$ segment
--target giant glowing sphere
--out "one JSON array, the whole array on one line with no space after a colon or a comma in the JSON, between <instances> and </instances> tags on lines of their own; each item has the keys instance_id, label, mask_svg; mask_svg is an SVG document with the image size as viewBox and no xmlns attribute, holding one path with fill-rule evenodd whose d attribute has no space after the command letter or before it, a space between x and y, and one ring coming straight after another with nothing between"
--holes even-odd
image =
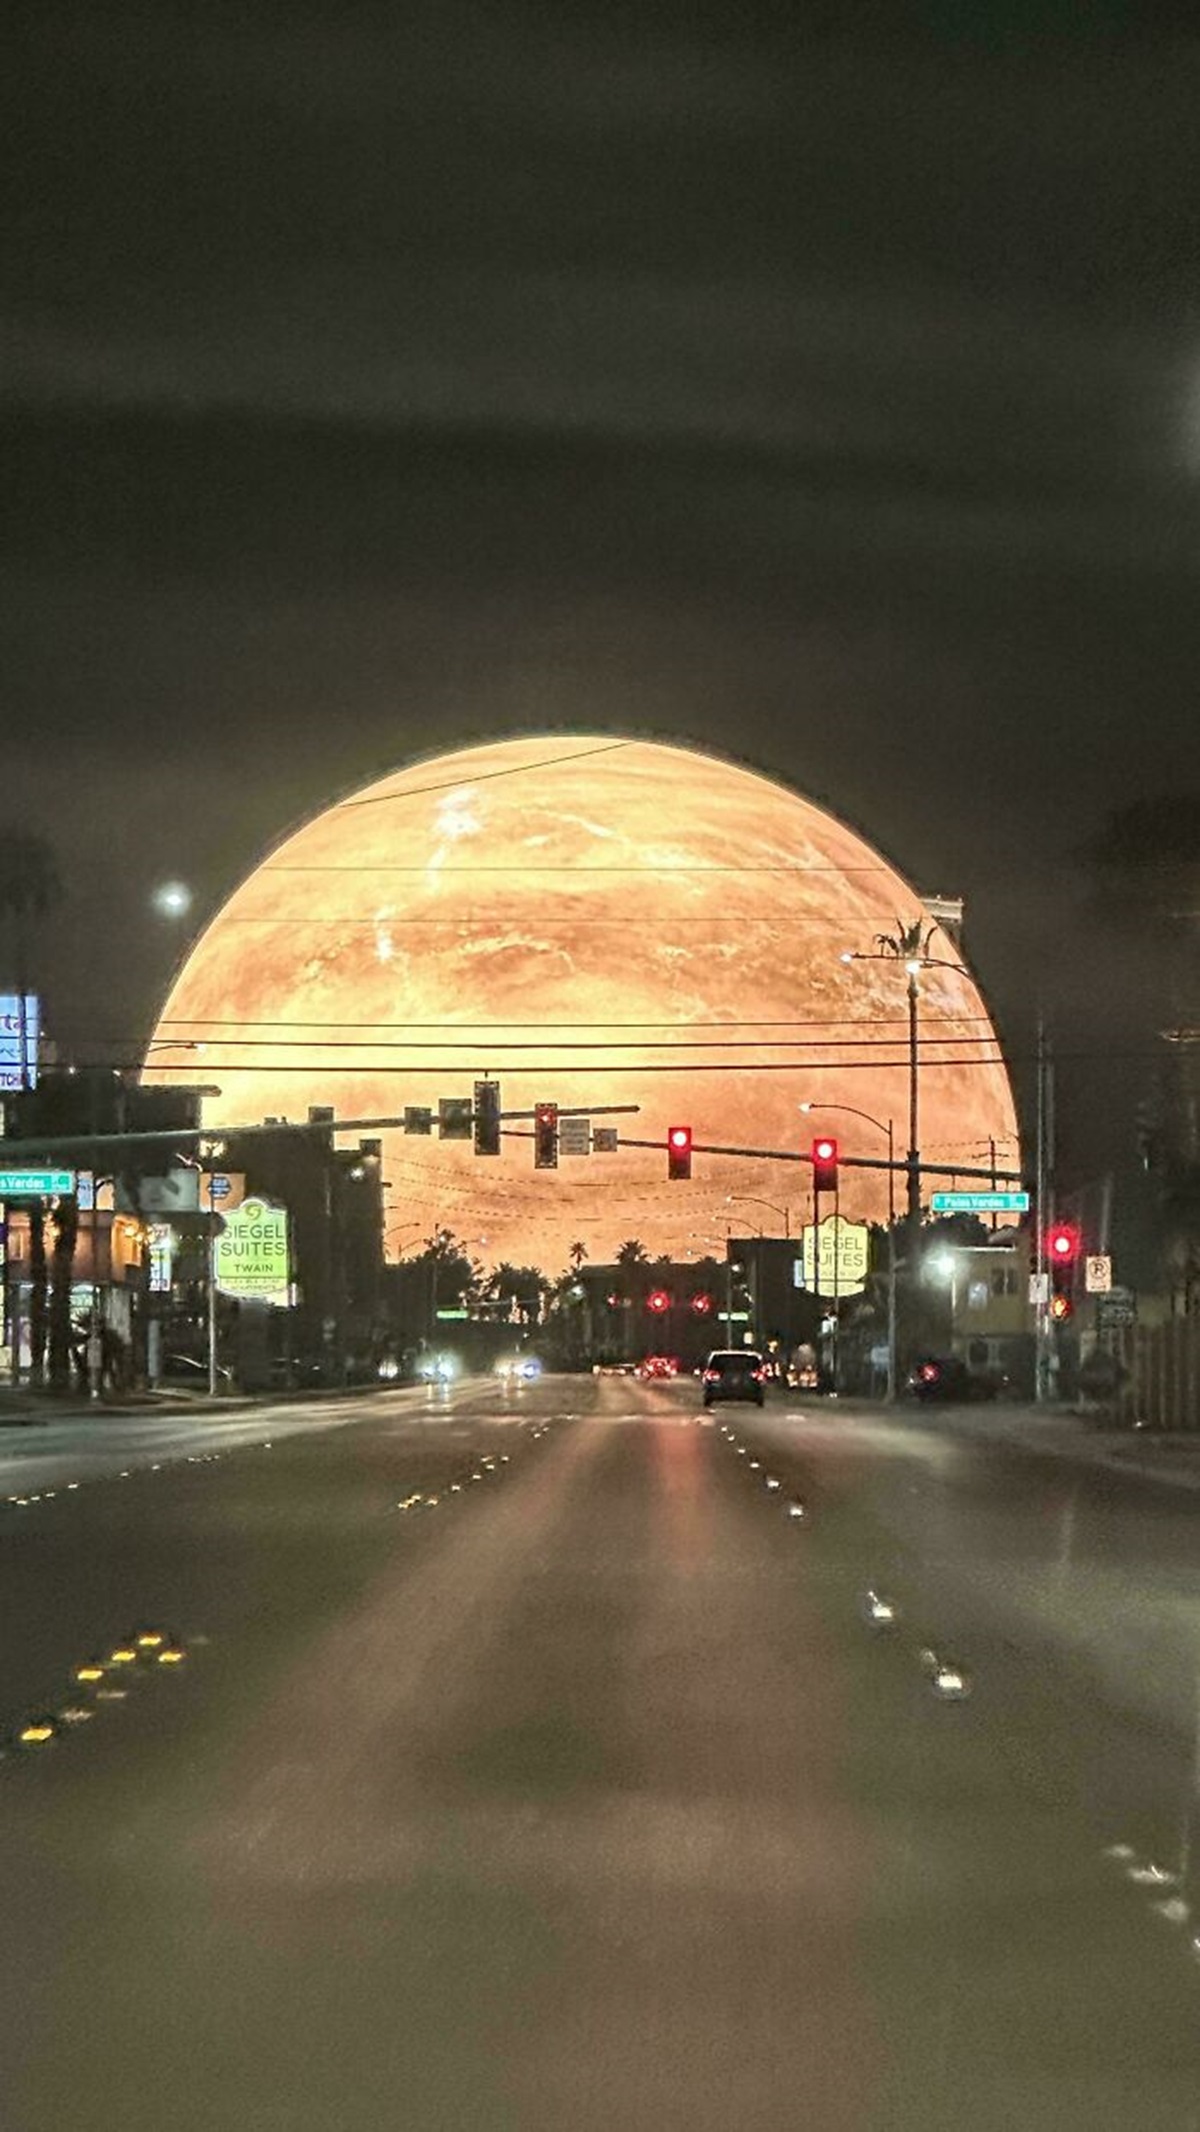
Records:
<instances>
[{"instance_id":1,"label":"giant glowing sphere","mask_svg":"<svg viewBox=\"0 0 1200 2132\"><path fill-rule=\"evenodd\" d=\"M726 1234L795 1232L811 1208L811 1171L770 1154L807 1147L817 1126L836 1131L844 1155L886 1156L884 1134L864 1118L799 1105L842 1105L894 1126L898 1155L908 1131L907 973L899 960L842 961L924 914L918 896L879 854L836 818L773 781L707 753L637 740L536 735L476 746L405 768L321 813L261 862L209 926L175 981L155 1034L152 1077L219 1083L205 1123L249 1123L332 1103L341 1119L379 1119L470 1092L476 1076L498 1077L506 1113L551 1100L563 1108L638 1105L609 1123L650 1146L561 1158L557 1170L534 1170L530 1119L508 1121L499 1157L477 1157L467 1144L384 1130L390 1253L404 1253L443 1223L473 1243L479 1257L561 1269L575 1240L599 1261L636 1236L652 1255L723 1255ZM1008 1079L979 989L957 968L928 968L919 980L921 1148L926 1160L972 1167L1017 1161L1015 1116ZM881 1216L889 1198L885 1173L844 1171L840 1207L846 1217ZM673 1123L691 1125L697 1149L690 1181L667 1182L666 1133ZM957 950L939 933L931 952L957 963ZM764 1152L705 1154L704 1145Z\"/></svg>"}]
</instances>

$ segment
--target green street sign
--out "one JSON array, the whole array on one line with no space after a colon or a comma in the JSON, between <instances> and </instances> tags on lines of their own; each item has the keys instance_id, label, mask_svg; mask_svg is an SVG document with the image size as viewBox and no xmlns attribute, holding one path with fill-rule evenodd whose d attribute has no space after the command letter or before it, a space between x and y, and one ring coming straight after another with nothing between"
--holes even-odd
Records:
<instances>
[{"instance_id":1,"label":"green street sign","mask_svg":"<svg viewBox=\"0 0 1200 2132\"><path fill-rule=\"evenodd\" d=\"M1029 1192L1022 1190L983 1190L979 1191L935 1191L931 1197L931 1209L934 1214L966 1213L971 1214L1002 1213L1023 1213L1029 1211L1031 1201Z\"/></svg>"},{"instance_id":2,"label":"green street sign","mask_svg":"<svg viewBox=\"0 0 1200 2132\"><path fill-rule=\"evenodd\" d=\"M0 1200L26 1198L59 1196L73 1194L76 1187L76 1172L68 1169L5 1169L0 1169Z\"/></svg>"},{"instance_id":3,"label":"green street sign","mask_svg":"<svg viewBox=\"0 0 1200 2132\"><path fill-rule=\"evenodd\" d=\"M464 1308L439 1308L435 1312L437 1320L466 1320L469 1312Z\"/></svg>"}]
</instances>

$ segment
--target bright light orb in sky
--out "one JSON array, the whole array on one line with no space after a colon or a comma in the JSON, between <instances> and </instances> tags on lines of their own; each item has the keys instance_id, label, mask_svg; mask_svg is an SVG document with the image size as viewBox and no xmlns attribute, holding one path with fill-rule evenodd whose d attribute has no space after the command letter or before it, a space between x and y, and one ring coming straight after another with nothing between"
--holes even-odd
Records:
<instances>
[{"instance_id":1,"label":"bright light orb in sky","mask_svg":"<svg viewBox=\"0 0 1200 2132\"><path fill-rule=\"evenodd\" d=\"M206 1124L305 1118L309 1104L333 1104L341 1118L376 1118L470 1094L475 1077L499 1077L506 1112L549 1100L568 1107L641 1106L619 1129L654 1146L560 1159L558 1170L534 1171L531 1138L505 1136L499 1157L477 1157L467 1144L384 1131L389 1227L488 1235L488 1256L560 1271L575 1240L599 1261L636 1235L652 1255L723 1256L726 1231L781 1230L772 1208L730 1202L748 1194L787 1209L793 1234L811 1211L810 1169L760 1156L694 1154L691 1182L668 1182L665 1142L671 1124L690 1124L696 1142L759 1150L807 1148L815 1126L798 1106L843 1104L894 1124L898 1152L907 1134L906 975L902 964L840 960L924 912L919 897L878 853L836 818L779 784L723 759L683 747L598 736L537 735L482 744L413 765L328 808L266 856L212 922L178 974L156 1030L148 1078L186 1079L198 1040L222 1096L206 1103ZM969 975L933 968L920 974L922 1151L931 1162L1018 1167L1012 1092L983 999ZM874 1218L887 1211L886 1174L843 1170L841 1213ZM847 1155L884 1156L883 1135L860 1117L820 1115Z\"/></svg>"},{"instance_id":2,"label":"bright light orb in sky","mask_svg":"<svg viewBox=\"0 0 1200 2132\"><path fill-rule=\"evenodd\" d=\"M169 881L158 885L152 890L151 901L156 911L164 917L175 918L185 916L192 906L193 896L191 889L184 883L177 881Z\"/></svg>"}]
</instances>

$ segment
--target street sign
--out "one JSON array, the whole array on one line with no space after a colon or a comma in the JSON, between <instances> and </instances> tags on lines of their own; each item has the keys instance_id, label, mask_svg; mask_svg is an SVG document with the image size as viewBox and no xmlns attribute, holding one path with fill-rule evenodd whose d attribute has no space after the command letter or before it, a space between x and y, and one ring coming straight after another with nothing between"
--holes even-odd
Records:
<instances>
[{"instance_id":1,"label":"street sign","mask_svg":"<svg viewBox=\"0 0 1200 2132\"><path fill-rule=\"evenodd\" d=\"M1112 1261L1110 1255L1092 1255L1085 1259L1085 1291L1094 1294L1106 1294L1112 1291Z\"/></svg>"},{"instance_id":2,"label":"street sign","mask_svg":"<svg viewBox=\"0 0 1200 2132\"><path fill-rule=\"evenodd\" d=\"M77 1173L68 1169L5 1169L0 1169L0 1199L38 1198L74 1194Z\"/></svg>"},{"instance_id":3,"label":"street sign","mask_svg":"<svg viewBox=\"0 0 1200 2132\"><path fill-rule=\"evenodd\" d=\"M619 1143L619 1129L614 1127L594 1127L592 1133L592 1151L597 1154L617 1152Z\"/></svg>"},{"instance_id":4,"label":"street sign","mask_svg":"<svg viewBox=\"0 0 1200 2132\"><path fill-rule=\"evenodd\" d=\"M1133 1291L1127 1288L1114 1286L1109 1291L1098 1293L1096 1305L1097 1324L1101 1329L1134 1324L1137 1314L1137 1299Z\"/></svg>"},{"instance_id":5,"label":"street sign","mask_svg":"<svg viewBox=\"0 0 1200 2132\"><path fill-rule=\"evenodd\" d=\"M1048 1305L1050 1297L1050 1277L1048 1272L1035 1272L1030 1275L1028 1297L1030 1304L1036 1307Z\"/></svg>"},{"instance_id":6,"label":"street sign","mask_svg":"<svg viewBox=\"0 0 1200 2132\"><path fill-rule=\"evenodd\" d=\"M23 1010L21 994L0 995L0 1092L15 1093L37 1084L40 1025L40 1004L36 995L25 993Z\"/></svg>"},{"instance_id":7,"label":"street sign","mask_svg":"<svg viewBox=\"0 0 1200 2132\"><path fill-rule=\"evenodd\" d=\"M174 1258L177 1247L177 1239L170 1223L152 1223L149 1228L149 1288L151 1293L170 1294L172 1287Z\"/></svg>"},{"instance_id":8,"label":"street sign","mask_svg":"<svg viewBox=\"0 0 1200 2132\"><path fill-rule=\"evenodd\" d=\"M931 1196L931 1209L934 1214L952 1214L1023 1213L1029 1210L1031 1203L1030 1192L1023 1190L982 1190L978 1191L934 1191Z\"/></svg>"},{"instance_id":9,"label":"street sign","mask_svg":"<svg viewBox=\"0 0 1200 2132\"><path fill-rule=\"evenodd\" d=\"M805 1226L803 1237L803 1260L807 1286L824 1297L847 1297L861 1292L865 1285L869 1260L869 1230L866 1224L853 1223L831 1214L820 1223L819 1244L812 1225Z\"/></svg>"},{"instance_id":10,"label":"street sign","mask_svg":"<svg viewBox=\"0 0 1200 2132\"><path fill-rule=\"evenodd\" d=\"M558 1134L560 1156L588 1156L591 1151L591 1121L588 1117L560 1116Z\"/></svg>"},{"instance_id":11,"label":"street sign","mask_svg":"<svg viewBox=\"0 0 1200 2132\"><path fill-rule=\"evenodd\" d=\"M290 1299L290 1254L287 1208L253 1196L236 1209L219 1216L224 1228L213 1244L213 1279L221 1293L239 1299L286 1306Z\"/></svg>"},{"instance_id":12,"label":"street sign","mask_svg":"<svg viewBox=\"0 0 1200 2132\"><path fill-rule=\"evenodd\" d=\"M466 1320L469 1312L464 1308L439 1308L435 1312L436 1319L440 1321L456 1320Z\"/></svg>"}]
</instances>

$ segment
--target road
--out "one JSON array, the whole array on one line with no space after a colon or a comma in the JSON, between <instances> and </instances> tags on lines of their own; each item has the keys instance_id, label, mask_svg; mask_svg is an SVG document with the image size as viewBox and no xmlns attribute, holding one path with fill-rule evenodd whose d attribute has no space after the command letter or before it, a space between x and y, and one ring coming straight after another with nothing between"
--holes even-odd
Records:
<instances>
[{"instance_id":1,"label":"road","mask_svg":"<svg viewBox=\"0 0 1200 2132\"><path fill-rule=\"evenodd\" d=\"M1194 1493L993 1442L953 1418L777 1404L698 1411L693 1385L564 1378L509 1390L480 1383L262 1414L197 1451L198 1417L172 1450L0 1508L0 1710L9 1726L0 1775L0 2030L5 2132L461 2132L829 2132L1200 2127L1200 1897L1190 1865L1198 1766L1200 1501ZM971 1693L957 1702L935 1693L934 1661L957 1666ZM895 1607L893 1624L869 1620L869 1589ZM45 1715L56 1735L20 1744L20 1730Z\"/></svg>"}]
</instances>

